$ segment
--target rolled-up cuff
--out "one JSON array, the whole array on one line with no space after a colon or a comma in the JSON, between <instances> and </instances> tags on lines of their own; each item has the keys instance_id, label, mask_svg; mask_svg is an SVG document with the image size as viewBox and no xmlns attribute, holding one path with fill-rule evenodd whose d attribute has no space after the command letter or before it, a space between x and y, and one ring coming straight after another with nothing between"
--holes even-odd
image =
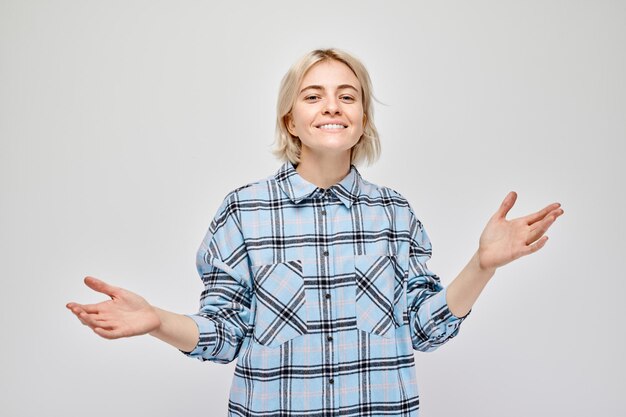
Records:
<instances>
[{"instance_id":1,"label":"rolled-up cuff","mask_svg":"<svg viewBox=\"0 0 626 417\"><path fill-rule=\"evenodd\" d=\"M443 288L422 302L418 310L412 313L410 317L413 342L413 346L416 350L429 352L436 349L457 335L461 324L469 314L461 318L454 316L450 310L446 300L446 288Z\"/></svg>"},{"instance_id":2,"label":"rolled-up cuff","mask_svg":"<svg viewBox=\"0 0 626 417\"><path fill-rule=\"evenodd\" d=\"M209 360L213 355L216 342L216 329L214 321L210 319L197 315L185 315L191 318L197 325L199 333L199 338L198 343L192 351L188 352L180 350L184 355L202 360Z\"/></svg>"},{"instance_id":3,"label":"rolled-up cuff","mask_svg":"<svg viewBox=\"0 0 626 417\"><path fill-rule=\"evenodd\" d=\"M437 326L440 330L438 338L445 340L456 335L462 322L468 317L471 312L471 309L464 317L456 317L451 311L447 302L447 286L440 291L428 300L432 317L437 322Z\"/></svg>"}]
</instances>

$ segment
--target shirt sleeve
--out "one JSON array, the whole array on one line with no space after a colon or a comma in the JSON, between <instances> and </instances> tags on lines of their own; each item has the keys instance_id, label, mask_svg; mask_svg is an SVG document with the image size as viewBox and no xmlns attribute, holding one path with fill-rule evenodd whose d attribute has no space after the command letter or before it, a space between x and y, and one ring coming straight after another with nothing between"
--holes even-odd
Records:
<instances>
[{"instance_id":1,"label":"shirt sleeve","mask_svg":"<svg viewBox=\"0 0 626 417\"><path fill-rule=\"evenodd\" d=\"M228 363L237 357L243 341L251 327L251 284L249 263L240 223L236 210L238 206L235 191L224 200L210 226L196 255L196 267L205 287L201 294L199 312L188 316L194 320L199 330L199 342L191 352L180 352L203 361L207 360L219 363Z\"/></svg>"},{"instance_id":2,"label":"shirt sleeve","mask_svg":"<svg viewBox=\"0 0 626 417\"><path fill-rule=\"evenodd\" d=\"M410 245L407 287L408 311L413 348L419 351L429 352L436 349L458 334L460 325L468 315L458 318L452 314L447 304L446 297L446 289L442 285L439 277L429 270L426 264L432 254L431 243L422 224L415 216L411 209L410 227Z\"/></svg>"}]
</instances>

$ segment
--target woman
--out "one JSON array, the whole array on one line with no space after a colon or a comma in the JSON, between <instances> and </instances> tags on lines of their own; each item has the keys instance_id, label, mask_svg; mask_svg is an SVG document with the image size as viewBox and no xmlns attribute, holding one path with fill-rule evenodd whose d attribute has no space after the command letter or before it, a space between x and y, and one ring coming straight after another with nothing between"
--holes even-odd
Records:
<instances>
[{"instance_id":1,"label":"woman","mask_svg":"<svg viewBox=\"0 0 626 417\"><path fill-rule=\"evenodd\" d=\"M276 154L285 161L275 175L239 188L226 195L197 253L197 267L205 286L198 314L180 315L154 307L138 295L88 276L84 283L112 299L95 305L67 304L68 308L98 335L111 339L148 333L172 345L191 357L223 363L238 359L228 404L231 416L418 416L419 402L412 350L431 351L454 337L481 292L498 267L542 248L547 240L546 231L563 212L556 202L533 214L509 221L505 217L517 198L511 191L484 229L472 259L446 289L426 265L432 250L427 234L406 199L396 191L367 182L360 175L354 164L378 159L379 141L372 115L370 78L362 63L345 52L331 49L311 51L293 66L282 81L278 101Z\"/></svg>"}]
</instances>

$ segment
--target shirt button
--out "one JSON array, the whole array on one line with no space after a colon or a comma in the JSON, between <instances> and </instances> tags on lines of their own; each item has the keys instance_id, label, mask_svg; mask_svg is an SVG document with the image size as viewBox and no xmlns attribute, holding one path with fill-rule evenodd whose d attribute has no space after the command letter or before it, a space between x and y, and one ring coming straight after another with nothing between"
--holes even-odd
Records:
<instances>
[{"instance_id":1,"label":"shirt button","mask_svg":"<svg viewBox=\"0 0 626 417\"><path fill-rule=\"evenodd\" d=\"M328 251L324 251L323 254L324 256L328 256L329 254L329 252Z\"/></svg>"},{"instance_id":2,"label":"shirt button","mask_svg":"<svg viewBox=\"0 0 626 417\"><path fill-rule=\"evenodd\" d=\"M324 210L322 210L321 213L322 215L326 215L326 211Z\"/></svg>"},{"instance_id":3,"label":"shirt button","mask_svg":"<svg viewBox=\"0 0 626 417\"><path fill-rule=\"evenodd\" d=\"M331 384L335 383L334 382L334 379L332 378L331 378L327 381Z\"/></svg>"},{"instance_id":4,"label":"shirt button","mask_svg":"<svg viewBox=\"0 0 626 417\"><path fill-rule=\"evenodd\" d=\"M207 347L203 347L203 349L201 350L206 351L207 349Z\"/></svg>"},{"instance_id":5,"label":"shirt button","mask_svg":"<svg viewBox=\"0 0 626 417\"><path fill-rule=\"evenodd\" d=\"M328 337L327 335L327 341L330 342L333 340L333 337L329 335Z\"/></svg>"},{"instance_id":6,"label":"shirt button","mask_svg":"<svg viewBox=\"0 0 626 417\"><path fill-rule=\"evenodd\" d=\"M326 293L325 296L326 299L330 299L331 295L330 293Z\"/></svg>"}]
</instances>

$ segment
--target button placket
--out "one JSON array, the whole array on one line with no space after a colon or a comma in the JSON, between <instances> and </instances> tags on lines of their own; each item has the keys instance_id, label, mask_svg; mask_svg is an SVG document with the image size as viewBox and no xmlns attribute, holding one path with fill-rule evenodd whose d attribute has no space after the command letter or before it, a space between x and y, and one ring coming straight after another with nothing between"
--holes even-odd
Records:
<instances>
[{"instance_id":1,"label":"button placket","mask_svg":"<svg viewBox=\"0 0 626 417\"><path fill-rule=\"evenodd\" d=\"M320 198L322 205L320 208L320 214L325 217L324 218L323 220L326 224L327 220L326 214L327 214L326 208L325 201L328 200L328 189L326 189L320 194ZM324 247L322 253L323 257L328 257L329 255L329 251L327 247Z\"/></svg>"},{"instance_id":2,"label":"button placket","mask_svg":"<svg viewBox=\"0 0 626 417\"><path fill-rule=\"evenodd\" d=\"M327 207L327 203L330 199L329 191L326 188L320 195L321 206L319 211L325 224L328 225ZM332 368L335 359L334 356L332 342L333 338L330 334L326 334L325 341L327 345L326 348L329 353L328 357L329 363L327 365ZM324 300L327 310L331 316L331 323L334 318L333 309L331 301L330 287L323 294ZM329 385L333 386L335 381L331 371L330 371L327 381ZM322 247L322 256L325 258L330 255L328 247ZM332 333L333 329L329 328L326 332ZM328 230L327 226L325 230Z\"/></svg>"}]
</instances>

